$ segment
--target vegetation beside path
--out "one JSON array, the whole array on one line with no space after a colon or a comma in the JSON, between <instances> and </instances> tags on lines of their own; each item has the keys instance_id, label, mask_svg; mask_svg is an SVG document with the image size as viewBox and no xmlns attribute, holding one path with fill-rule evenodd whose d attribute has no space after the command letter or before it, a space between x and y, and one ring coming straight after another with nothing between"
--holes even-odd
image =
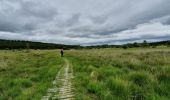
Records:
<instances>
[{"instance_id":1,"label":"vegetation beside path","mask_svg":"<svg viewBox=\"0 0 170 100\"><path fill-rule=\"evenodd\" d=\"M102 49L80 50L73 50L67 51L67 57L72 63L74 70L75 78L74 80L76 88L75 90L76 94L75 100L169 100L170 96L170 58L170 48L159 48L155 49L151 48L141 48L137 49L133 48L134 49L129 49L125 50L121 49Z\"/></svg>"},{"instance_id":2,"label":"vegetation beside path","mask_svg":"<svg viewBox=\"0 0 170 100\"><path fill-rule=\"evenodd\" d=\"M0 54L0 100L40 100L47 90L51 85L51 83L55 78L56 74L63 64L63 61L58 53L59 51L54 50L49 51L45 50L31 50L30 52L20 51L14 51L16 52L6 50L2 51L1 49Z\"/></svg>"},{"instance_id":3,"label":"vegetation beside path","mask_svg":"<svg viewBox=\"0 0 170 100\"><path fill-rule=\"evenodd\" d=\"M64 100L62 99L66 100L64 99L71 100L75 100L74 97L74 85L72 79L74 78L73 74L73 70L71 65L69 61L65 58L63 58L65 62L64 63L64 64L60 70L58 72L55 79L52 83L53 84L52 87L51 87L47 90L47 94L44 96L43 96L41 100Z\"/></svg>"},{"instance_id":4,"label":"vegetation beside path","mask_svg":"<svg viewBox=\"0 0 170 100\"><path fill-rule=\"evenodd\" d=\"M69 50L65 51L64 57L61 58L58 50L39 50L19 51L15 51L1 50L0 53L0 100L40 100L47 92L50 87L52 87L57 74L64 64L65 64L63 59L67 59L69 63L70 67L72 67L74 71L74 77L71 81L74 86L74 99L77 100L168 100L170 97L170 48L143 48L121 49L117 49L103 49ZM72 93L72 85L69 83L65 85L59 84L58 90L60 89L62 93L69 91ZM62 77L58 80L64 80L63 83L71 78L63 76L72 76L67 74L61 74ZM69 68L65 67L62 73L67 73ZM56 97L60 96L56 92ZM63 97L61 94L60 97ZM68 88L66 87L71 86Z\"/></svg>"}]
</instances>

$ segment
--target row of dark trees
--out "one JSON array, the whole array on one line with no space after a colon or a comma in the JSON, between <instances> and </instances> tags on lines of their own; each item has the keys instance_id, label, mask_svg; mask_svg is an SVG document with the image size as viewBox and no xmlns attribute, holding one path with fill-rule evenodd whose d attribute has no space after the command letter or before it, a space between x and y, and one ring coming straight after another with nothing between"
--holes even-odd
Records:
<instances>
[{"instance_id":1,"label":"row of dark trees","mask_svg":"<svg viewBox=\"0 0 170 100\"><path fill-rule=\"evenodd\" d=\"M58 44L48 43L34 42L28 41L14 40L4 40L0 39L0 49L62 49L60 48L67 49L76 48L80 48L80 46L78 45L68 45Z\"/></svg>"},{"instance_id":2,"label":"row of dark trees","mask_svg":"<svg viewBox=\"0 0 170 100\"><path fill-rule=\"evenodd\" d=\"M123 49L138 47L154 47L163 45L166 46L170 46L170 40L157 42L148 43L145 39L143 42L144 43L137 43L137 42L125 44L123 45L106 45L108 44L103 45L89 46L85 46L85 47L78 45L69 45L59 44L49 43L33 42L29 41L15 40L6 40L0 39L0 49L62 49L60 48L65 49L84 49L82 48L86 49L99 48L125 48Z\"/></svg>"}]
</instances>

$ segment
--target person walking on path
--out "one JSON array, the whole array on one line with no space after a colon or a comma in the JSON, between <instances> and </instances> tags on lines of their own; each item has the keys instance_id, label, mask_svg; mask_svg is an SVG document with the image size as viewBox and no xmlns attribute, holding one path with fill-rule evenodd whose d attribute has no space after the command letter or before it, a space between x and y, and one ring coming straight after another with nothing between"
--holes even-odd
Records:
<instances>
[{"instance_id":1,"label":"person walking on path","mask_svg":"<svg viewBox=\"0 0 170 100\"><path fill-rule=\"evenodd\" d=\"M64 50L62 48L60 52L61 56L62 58L64 54Z\"/></svg>"}]
</instances>

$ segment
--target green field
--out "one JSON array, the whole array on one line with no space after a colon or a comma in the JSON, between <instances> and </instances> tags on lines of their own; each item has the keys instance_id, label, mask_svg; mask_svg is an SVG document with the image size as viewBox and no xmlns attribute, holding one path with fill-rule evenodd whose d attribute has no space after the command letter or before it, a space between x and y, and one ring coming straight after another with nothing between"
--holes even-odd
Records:
<instances>
[{"instance_id":1,"label":"green field","mask_svg":"<svg viewBox=\"0 0 170 100\"><path fill-rule=\"evenodd\" d=\"M36 50L38 51L32 51L28 53L25 51L0 51L0 100L40 100L43 94L45 94L47 89L51 86L51 81L54 80L56 74L61 67L63 63L60 57L59 56L57 51L42 51Z\"/></svg>"},{"instance_id":2,"label":"green field","mask_svg":"<svg viewBox=\"0 0 170 100\"><path fill-rule=\"evenodd\" d=\"M0 51L0 100L40 100L44 94L45 95L47 91L51 86L54 79L59 70L64 66L65 59L73 69L74 79L73 78L74 90L74 99L77 100L170 100L170 48L132 48L130 49L98 49L76 50L69 50L65 51L65 57L61 58L58 50L31 50L30 52L20 51Z\"/></svg>"}]
</instances>

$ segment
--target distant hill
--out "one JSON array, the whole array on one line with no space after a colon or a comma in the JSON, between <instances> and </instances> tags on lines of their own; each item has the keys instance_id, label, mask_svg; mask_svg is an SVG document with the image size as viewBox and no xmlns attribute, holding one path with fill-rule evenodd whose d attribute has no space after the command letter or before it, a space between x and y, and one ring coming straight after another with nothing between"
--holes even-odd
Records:
<instances>
[{"instance_id":1,"label":"distant hill","mask_svg":"<svg viewBox=\"0 0 170 100\"><path fill-rule=\"evenodd\" d=\"M87 46L83 47L85 46L75 45L70 45L58 44L50 43L34 42L30 41L16 40L8 40L0 39L0 49L28 49L26 48L35 49L62 49L60 48L67 49L80 49L84 48L85 49L100 48L126 48L141 47L154 47L163 45L164 46L170 46L170 40L165 41L155 42L148 43L145 39L143 43L136 43L138 42L124 44L122 45L106 45L108 44L103 45Z\"/></svg>"},{"instance_id":2,"label":"distant hill","mask_svg":"<svg viewBox=\"0 0 170 100\"><path fill-rule=\"evenodd\" d=\"M60 48L67 49L80 48L80 46L78 45L69 45L59 44L49 43L35 42L28 41L18 40L8 40L0 39L0 49L24 49L28 48L33 49L62 49Z\"/></svg>"}]
</instances>

